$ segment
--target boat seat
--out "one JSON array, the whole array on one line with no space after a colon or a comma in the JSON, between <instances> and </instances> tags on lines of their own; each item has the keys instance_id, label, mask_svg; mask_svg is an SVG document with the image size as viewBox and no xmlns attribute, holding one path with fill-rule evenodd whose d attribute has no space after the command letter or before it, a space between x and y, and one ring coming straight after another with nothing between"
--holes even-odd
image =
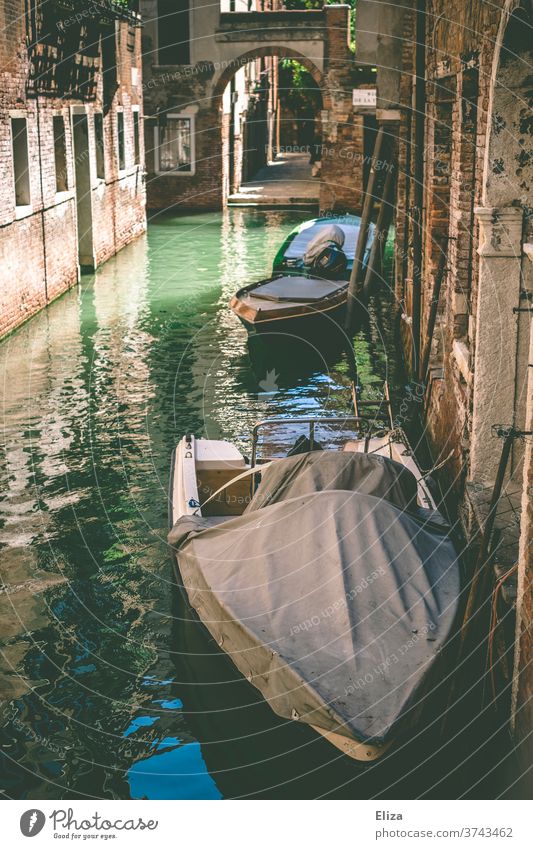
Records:
<instances>
[{"instance_id":1,"label":"boat seat","mask_svg":"<svg viewBox=\"0 0 533 849\"><path fill-rule=\"evenodd\" d=\"M241 515L251 499L250 478L244 478L227 487L202 509L202 516L212 517ZM238 471L233 468L201 469L197 468L197 482L201 505L223 486L237 476ZM242 471L247 467L243 464Z\"/></svg>"},{"instance_id":2,"label":"boat seat","mask_svg":"<svg viewBox=\"0 0 533 849\"><path fill-rule=\"evenodd\" d=\"M382 454L383 450L386 449L386 455L382 456L390 456L390 445L389 436L385 436L383 437L371 437L371 444L368 449L370 453ZM345 443L343 447L343 452L354 452L365 453L365 439L360 439L358 440L351 440Z\"/></svg>"}]
</instances>

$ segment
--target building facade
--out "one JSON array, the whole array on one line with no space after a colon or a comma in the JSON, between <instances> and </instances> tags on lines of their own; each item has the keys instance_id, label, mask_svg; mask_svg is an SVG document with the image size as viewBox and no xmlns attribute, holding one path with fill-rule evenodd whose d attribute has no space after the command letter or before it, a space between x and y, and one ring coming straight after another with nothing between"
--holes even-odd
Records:
<instances>
[{"instance_id":1,"label":"building facade","mask_svg":"<svg viewBox=\"0 0 533 849\"><path fill-rule=\"evenodd\" d=\"M436 461L444 463L441 479L457 504L469 540L476 539L485 526L507 436L510 449L496 518L492 557L496 593L507 588L508 607L516 610L515 657L510 659L511 721L524 765L531 762L531 730L533 726L533 476L532 453L533 407L533 335L531 319L533 296L533 136L531 74L533 58L533 21L531 3L512 0L462 2L457 0L404 0L401 43L391 53L383 23L386 3L359 1L357 13L366 16L366 31L376 34L374 59L378 65L378 102L381 82L386 95L392 70L398 81L397 154L399 177L396 224L396 287L406 361L425 394L425 424ZM443 284L437 303L435 285L439 277ZM432 325L433 301L438 304L434 329ZM379 53L383 39L389 53Z\"/></svg>"},{"instance_id":2,"label":"building facade","mask_svg":"<svg viewBox=\"0 0 533 849\"><path fill-rule=\"evenodd\" d=\"M79 280L80 268L95 268L146 229L140 20L137 12L110 0L92 4L54 0L0 0L0 159L2 166L0 193L0 336L8 333Z\"/></svg>"},{"instance_id":3,"label":"building facade","mask_svg":"<svg viewBox=\"0 0 533 849\"><path fill-rule=\"evenodd\" d=\"M286 10L280 0L258 3L241 0L206 5L198 0L142 0L144 69L145 130L148 206L155 210L201 210L222 208L228 193L238 187L239 178L250 178L253 165L263 164L260 157L246 164L246 150L266 146L266 160L279 142L279 105L275 67L280 58L294 58L309 72L321 93L320 127L324 149L320 190L321 210L359 210L362 197L365 116L353 107L353 88L373 85L373 69L357 67L350 46L350 7L346 5L327 5L322 9ZM266 125L260 136L249 141L246 136L255 120ZM232 169L226 165L228 150L233 143L236 152Z\"/></svg>"}]
</instances>

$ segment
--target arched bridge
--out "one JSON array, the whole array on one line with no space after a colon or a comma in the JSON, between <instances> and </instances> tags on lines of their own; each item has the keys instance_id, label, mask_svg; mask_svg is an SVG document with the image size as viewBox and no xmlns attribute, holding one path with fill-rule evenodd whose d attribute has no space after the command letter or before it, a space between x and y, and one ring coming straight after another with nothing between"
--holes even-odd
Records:
<instances>
[{"instance_id":1,"label":"arched bridge","mask_svg":"<svg viewBox=\"0 0 533 849\"><path fill-rule=\"evenodd\" d=\"M215 41L219 47L221 60L225 63L238 62L243 53L258 47L275 51L280 47L287 47L307 60L308 66L313 66L319 74L324 74L327 49L327 25L328 15L326 10L285 10L264 12L233 12L221 13L218 27L215 31ZM343 15L344 43L348 45L348 32L346 28L346 20Z\"/></svg>"}]
</instances>

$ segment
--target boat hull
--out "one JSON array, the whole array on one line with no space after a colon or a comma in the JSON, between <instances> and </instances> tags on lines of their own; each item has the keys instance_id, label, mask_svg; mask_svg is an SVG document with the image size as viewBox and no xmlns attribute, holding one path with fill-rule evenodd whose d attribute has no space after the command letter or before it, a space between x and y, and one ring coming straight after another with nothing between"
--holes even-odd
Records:
<instances>
[{"instance_id":1,"label":"boat hull","mask_svg":"<svg viewBox=\"0 0 533 849\"><path fill-rule=\"evenodd\" d=\"M356 739L334 731L328 730L317 725L310 723L306 726L326 740L343 754L360 764L371 763L380 759L393 745L394 741L388 741L384 744L380 745L362 742ZM253 686L250 677L246 675L246 671L241 667L236 659L237 655L224 650L217 641L217 636L203 619L201 611L196 607L189 596L186 585L190 585L190 581L186 582L181 572L178 555L174 554L173 558L176 583L181 597L197 625L201 628L213 650L224 656L241 675ZM268 700L265 696L265 700L268 705Z\"/></svg>"},{"instance_id":2,"label":"boat hull","mask_svg":"<svg viewBox=\"0 0 533 849\"><path fill-rule=\"evenodd\" d=\"M346 312L346 301L326 310L309 311L297 316L281 316L275 319L254 321L241 314L237 313L240 321L250 334L283 334L289 336L302 337L306 338L323 334L342 334Z\"/></svg>"},{"instance_id":3,"label":"boat hull","mask_svg":"<svg viewBox=\"0 0 533 849\"><path fill-rule=\"evenodd\" d=\"M244 287L238 291L230 301L230 307L250 333L280 333L304 337L319 333L326 338L337 331L344 324L348 295L348 282L305 277L277 276Z\"/></svg>"},{"instance_id":4,"label":"boat hull","mask_svg":"<svg viewBox=\"0 0 533 849\"><path fill-rule=\"evenodd\" d=\"M220 644L220 635L209 626L212 616L205 616L206 610L203 605L199 606L195 602L203 591L201 581L197 583L194 577L181 569L179 553L174 548L172 557L177 588L182 599L204 632L211 645L219 652L251 683L255 684L239 662L239 653L233 652ZM183 515L183 504L187 505L187 514L193 516L196 510L189 508L188 501L189 492L180 492L187 487L188 470L183 468L192 461L184 458L190 453L195 457L197 453L193 438L187 437L172 453L169 494L169 527L171 529L178 516ZM312 723L306 723L316 734L323 737L345 755L360 763L371 762L380 758L391 747L391 742L382 745L363 742L332 730L328 730ZM284 715L272 705L264 693L265 700L278 715ZM193 447L192 452L184 451L185 447L189 448L191 443ZM229 631L232 623L228 622Z\"/></svg>"}]
</instances>

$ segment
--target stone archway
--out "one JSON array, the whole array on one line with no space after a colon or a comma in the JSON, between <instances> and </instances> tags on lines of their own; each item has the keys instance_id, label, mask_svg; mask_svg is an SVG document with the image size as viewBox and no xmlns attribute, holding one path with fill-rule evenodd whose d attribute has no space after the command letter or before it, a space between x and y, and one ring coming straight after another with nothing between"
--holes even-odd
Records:
<instances>
[{"instance_id":1,"label":"stone archway","mask_svg":"<svg viewBox=\"0 0 533 849\"><path fill-rule=\"evenodd\" d=\"M221 13L219 7L191 4L196 35L191 44L191 65L167 67L156 65L154 23L147 19L145 31L144 100L148 207L153 210L195 210L220 209L222 205L221 99L224 88L238 67L256 57L277 55L296 58L310 72L322 95L322 138L325 144L320 189L320 210L359 211L362 204L364 150L363 117L352 104L352 89L373 83L375 76L371 71L363 72L355 66L349 43L349 6L328 4L322 10ZM161 138L181 138L185 135L187 167L174 167L165 161L161 167Z\"/></svg>"},{"instance_id":2,"label":"stone archway","mask_svg":"<svg viewBox=\"0 0 533 849\"><path fill-rule=\"evenodd\" d=\"M362 204L363 162L363 116L356 113L352 103L352 88L373 83L375 77L370 71L367 75L355 66L349 44L349 7L344 5L326 5L322 10L222 13L216 5L193 4L191 8L196 36L191 42L190 65L166 67L155 64L155 37L153 21L147 20L145 30L144 98L148 205L150 209L195 210L220 209L223 201L222 185L221 116L220 104L224 88L239 66L256 57L277 55L296 58L310 73L323 95L322 135L328 158L323 162L320 188L320 206L321 210L358 211ZM169 135L169 121L173 135L183 132L176 126L185 126L190 151L188 167L177 169L166 163L161 168L161 140L164 134Z\"/></svg>"},{"instance_id":3,"label":"stone archway","mask_svg":"<svg viewBox=\"0 0 533 849\"><path fill-rule=\"evenodd\" d=\"M281 105L283 94L280 86L278 61L285 58L296 60L309 74L316 87L316 107L304 115L300 114L302 135L310 133L310 138L293 140L289 152L285 151L286 158L298 159L298 180L306 177L300 172L305 165L311 179L311 166L306 166L310 155L297 145L312 143L313 127L320 137L323 117L328 114L331 102L325 77L315 63L299 51L286 45L259 46L245 52L220 68L213 79L213 105L218 109L222 139L222 171L223 203L232 194L239 191L242 184L253 178L265 166L274 159L275 151L279 149L283 118ZM243 69L255 65L262 66L261 79L268 79L268 85L260 88L262 95L259 100L245 98L250 104L245 107L245 120L236 120L233 110L234 96L238 100L244 86ZM281 179L280 186L285 185L276 168L276 182Z\"/></svg>"},{"instance_id":4,"label":"stone archway","mask_svg":"<svg viewBox=\"0 0 533 849\"><path fill-rule=\"evenodd\" d=\"M307 69L322 93L324 106L325 109L329 108L330 102L328 97L326 77L312 60L300 52L285 45L269 45L248 50L235 59L231 60L216 73L212 81L213 89L213 97L221 97L224 90L237 69L247 64L255 59L268 57L291 58L295 59Z\"/></svg>"}]
</instances>

